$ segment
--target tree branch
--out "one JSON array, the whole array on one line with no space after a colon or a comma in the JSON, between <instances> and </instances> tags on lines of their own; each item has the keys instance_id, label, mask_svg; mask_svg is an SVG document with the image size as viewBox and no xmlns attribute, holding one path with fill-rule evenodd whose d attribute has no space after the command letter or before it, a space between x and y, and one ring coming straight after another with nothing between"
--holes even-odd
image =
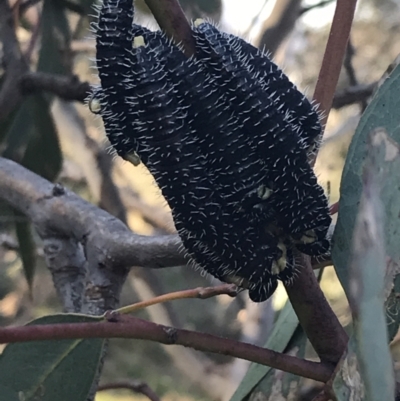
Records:
<instances>
[{"instance_id":1,"label":"tree branch","mask_svg":"<svg viewBox=\"0 0 400 401\"><path fill-rule=\"evenodd\" d=\"M119 315L116 322L112 321L88 323L33 325L17 327L0 328L0 343L10 343L43 340L72 339L83 338L131 338L154 341L168 345L181 345L205 352L211 352L240 358L315 380L325 382L329 379L332 373L332 367L328 364L303 360L289 355L283 354L267 349L229 339L207 334L160 325L131 316Z\"/></svg>"},{"instance_id":2,"label":"tree branch","mask_svg":"<svg viewBox=\"0 0 400 401\"><path fill-rule=\"evenodd\" d=\"M186 263L178 235L155 236L151 237L133 234L123 223L106 212L85 201L73 193L65 189L60 194L53 184L31 172L20 165L10 160L0 158L0 197L28 216L36 226L51 233L58 233L67 237L72 237L83 244L87 258L92 255L98 266L102 267L141 266L153 268L158 268L182 265Z\"/></svg>"},{"instance_id":3,"label":"tree branch","mask_svg":"<svg viewBox=\"0 0 400 401\"><path fill-rule=\"evenodd\" d=\"M84 102L91 90L91 85L87 82L82 82L75 76L67 76L38 72L31 72L23 75L19 80L21 91L25 94L29 94L44 91L50 92L65 100L74 100Z\"/></svg>"},{"instance_id":4,"label":"tree branch","mask_svg":"<svg viewBox=\"0 0 400 401\"><path fill-rule=\"evenodd\" d=\"M321 360L321 361L328 362L335 366L343 353L347 345L348 337L328 303L320 288L319 284L310 263L310 258L305 255L300 255L299 258L300 271L293 283L285 286L290 301L308 338Z\"/></svg>"},{"instance_id":5,"label":"tree branch","mask_svg":"<svg viewBox=\"0 0 400 401\"><path fill-rule=\"evenodd\" d=\"M44 247L43 246L46 264L52 275L54 285L61 301L65 312L79 313L82 309L83 295L86 282L86 259L84 255L82 246L76 240L71 238L50 236L52 237L43 237Z\"/></svg>"}]
</instances>

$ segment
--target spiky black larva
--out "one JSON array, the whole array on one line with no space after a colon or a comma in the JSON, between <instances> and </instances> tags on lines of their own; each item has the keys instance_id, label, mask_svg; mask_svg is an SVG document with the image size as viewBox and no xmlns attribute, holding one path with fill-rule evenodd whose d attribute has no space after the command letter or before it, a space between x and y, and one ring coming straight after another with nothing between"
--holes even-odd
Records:
<instances>
[{"instance_id":1,"label":"spiky black larva","mask_svg":"<svg viewBox=\"0 0 400 401\"><path fill-rule=\"evenodd\" d=\"M111 84L110 88L106 87L104 91L113 93L117 84L124 104L117 101L110 106L115 110L127 110L128 116L135 116L130 125L131 132L129 136L124 135L124 140L131 140L137 142L140 156L147 161L147 165L155 177L172 209L177 226L184 242L196 260L207 270L223 279L235 272L242 276L248 276L251 296L255 299L262 300L258 294L262 294L263 299L271 294L276 285L276 278L270 277L269 269L263 268L273 256L266 245L265 257L260 258L261 264L248 268L249 261L253 256L253 252L243 252L231 247L232 254L229 249L223 249L233 241L238 242L233 233L237 230L243 236L243 217L242 224L232 224L230 214L203 207L206 201L219 205L223 203L220 199L214 199L212 187L204 174L205 169L200 159L193 163L194 149L189 146L194 143L189 134L185 139L177 136L178 126L164 127L156 124L160 121L168 121L170 125L176 120L176 107L169 112L164 106L174 101L165 97L170 91L158 85L164 81L159 74L163 74L162 69L158 69L158 62L155 58L155 52L145 44L133 49L123 62L131 67L131 78L125 76L124 83L104 80L105 84ZM189 165L183 166L178 162L178 169L174 168L176 160L171 160L181 147L183 157L187 157ZM243 260L244 273L236 266ZM152 110L154 104L162 106ZM251 227L246 233L251 237ZM206 249L212 249L211 254L207 254ZM159 147L160 142L169 146ZM221 256L214 249L221 249ZM103 115L107 121L111 116ZM224 232L228 232L223 242ZM203 262L205 255L208 262ZM215 221L219 223L213 227ZM154 132L159 129L158 135ZM191 179L195 184L190 184ZM161 136L161 141L157 136Z\"/></svg>"},{"instance_id":2,"label":"spiky black larva","mask_svg":"<svg viewBox=\"0 0 400 401\"><path fill-rule=\"evenodd\" d=\"M163 34L149 32L132 24L133 8L129 0L107 1L103 6L99 21L98 44L98 61L102 88L102 115L111 141L122 156L135 150L150 169L172 209L175 223L185 246L194 260L210 273L226 282L234 281L248 288L250 297L259 302L268 298L276 288L277 278L290 281L293 271L292 240L281 229L269 231L267 223L276 224L278 219L268 202L269 188L265 185L266 165L259 156L260 145L265 144L265 138L248 140L242 116L231 113L232 98L218 88L215 75L209 74L207 64L192 58L188 60ZM248 214L260 204L264 207L257 213ZM123 41L116 32L123 32L129 40ZM277 149L282 145L278 140L270 145ZM141 41L132 48L135 38ZM203 121L209 115L208 124ZM298 142L294 151L298 153ZM254 107L261 106L255 101ZM117 9L123 10L123 16Z\"/></svg>"},{"instance_id":3,"label":"spiky black larva","mask_svg":"<svg viewBox=\"0 0 400 401\"><path fill-rule=\"evenodd\" d=\"M323 240L329 227L330 219L328 211L327 200L322 189L318 184L314 174L308 164L303 142L293 130L291 126L273 109L278 105L273 103L267 92L263 94L256 82L254 82L239 57L231 51L228 40L211 24L203 22L195 27L194 34L200 55L212 69L220 84L231 96L230 103L233 107L236 114L245 114L248 118L248 124L254 127L252 134L259 140L257 148L260 159L264 156L266 163L272 158L272 163L267 164L269 168L268 175L272 183L274 193L268 200L278 216L278 220L288 234L302 234L311 229L316 229L318 233L317 240ZM251 107L253 95L262 102L264 113L268 118L260 119ZM270 145L270 142L279 143L280 139L285 145L281 147ZM271 128L270 119L275 123L276 127ZM281 136L287 137L286 142Z\"/></svg>"},{"instance_id":4,"label":"spiky black larva","mask_svg":"<svg viewBox=\"0 0 400 401\"><path fill-rule=\"evenodd\" d=\"M321 126L319 113L317 105L310 102L304 94L302 94L277 65L271 60L267 53L260 50L244 40L234 35L222 33L228 40L232 49L241 55L243 62L260 82L263 86L264 90L271 94L272 99L281 106L280 111L284 114L287 121L291 123L301 139L305 141L309 155L317 150L319 143L318 143L321 132Z\"/></svg>"},{"instance_id":5,"label":"spiky black larva","mask_svg":"<svg viewBox=\"0 0 400 401\"><path fill-rule=\"evenodd\" d=\"M176 195L172 197L167 198L172 208L176 225L185 245L189 252L200 265L212 274L222 279L229 280L229 276L235 275L249 281L250 296L255 300L263 300L270 295L276 286L276 277L270 274L272 262L279 257L276 238L269 238L267 233L263 232L254 235L252 227L248 228L248 221L244 213L238 214L233 207L229 209L222 190L214 180L219 175L211 174L210 165L208 157L207 164L198 166L202 171L202 175L208 178L206 183L197 182L196 188L188 189L182 196L192 199L191 203L187 200L179 202ZM219 149L224 158L226 154L225 143L221 143L221 147L212 139L202 133L207 130L207 124L199 124L205 114L200 112L204 98L193 96L179 96L188 88L192 88L192 93L198 94L209 93L205 78L199 82L198 88L191 77L200 75L196 65L192 70L193 65L192 60L181 59L181 74L177 73L177 68L172 68L171 63L176 65L180 55L183 56L177 48L173 52L173 46L169 44L170 48L165 56L167 65L174 71L171 80L175 85L177 98L187 102L183 106L191 117L188 124L191 128L190 120L200 129L193 133L192 138L186 140L199 144L200 156L203 149L209 157L210 150ZM211 118L210 129L217 130L216 134L223 138L224 128ZM240 246L247 243L264 248L262 252L254 252ZM191 166L191 181L199 181L200 177L194 176L195 166ZM148 38L159 41L164 38L149 34ZM262 256L258 261L252 260L255 254ZM221 120L221 124L229 118L229 113ZM214 191L202 195L208 188ZM258 223L258 231L262 226L260 221ZM236 181L240 181L242 177L238 176ZM218 110L219 104L213 105ZM154 43L154 48L160 47ZM196 107L189 107L191 103ZM234 191L231 185L230 192ZM218 103L218 98L213 99ZM228 166L233 172L232 166ZM204 150L203 144L207 146Z\"/></svg>"},{"instance_id":6,"label":"spiky black larva","mask_svg":"<svg viewBox=\"0 0 400 401\"><path fill-rule=\"evenodd\" d=\"M114 148L121 157L128 158L132 155L137 157L138 145L134 138L127 135L129 128L126 105L122 96L121 100L122 84L122 77L130 76L130 68L128 62L132 46L133 34L132 30L133 8L128 2L105 0L100 9L96 33L96 61L102 89L94 91L92 95L92 101L100 101L101 107L100 113L103 119L108 138Z\"/></svg>"},{"instance_id":7,"label":"spiky black larva","mask_svg":"<svg viewBox=\"0 0 400 401\"><path fill-rule=\"evenodd\" d=\"M196 187L190 188L180 195L166 196L173 211L175 224L187 250L204 269L220 279L229 280L231 275L247 280L252 299L260 301L271 295L276 286L276 278L270 273L272 262L280 257L277 240L263 230L261 222L249 227L245 213L239 213L229 206L214 180L217 176L211 173L209 159L206 164L199 163L190 165L191 180L196 182ZM208 148L212 146L214 151L218 144L208 136L205 141L203 132L207 130L207 124L199 124L201 119L205 116L200 105L205 102L200 95L208 93L207 76L201 76L194 61L185 59L182 53L163 37L149 33L144 40L149 40L150 48L158 49L157 54L173 72L170 76L170 80L174 85L176 96L181 102L180 106L189 112L188 128L198 130L185 142L195 143L198 147L200 156L202 150L207 152L207 158L210 152ZM211 117L210 126L223 138L224 127ZM207 182L201 183L201 177L196 177L196 170L200 170L201 175L207 177ZM166 51L164 55L160 52L160 43L163 39ZM215 108L221 107L220 100L216 98ZM192 88L191 96L181 95ZM243 248L247 243L257 250ZM225 143L221 143L220 153L223 154ZM203 80L192 80L199 75ZM231 115L227 114L221 124ZM259 260L253 259L256 254ZM240 181L240 175L235 177ZM227 167L234 171L232 166ZM230 191L235 191L231 186Z\"/></svg>"}]
</instances>

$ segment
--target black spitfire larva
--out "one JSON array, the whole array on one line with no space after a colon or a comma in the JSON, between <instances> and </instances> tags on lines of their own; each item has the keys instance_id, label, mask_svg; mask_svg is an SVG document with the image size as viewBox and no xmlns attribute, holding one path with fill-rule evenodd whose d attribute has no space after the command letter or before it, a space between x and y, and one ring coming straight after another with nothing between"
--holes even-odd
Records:
<instances>
[{"instance_id":1,"label":"black spitfire larva","mask_svg":"<svg viewBox=\"0 0 400 401\"><path fill-rule=\"evenodd\" d=\"M268 57L243 40L221 32L209 23L198 21L192 27L196 45L196 55L189 58L161 32L151 32L133 23L133 0L105 0L100 10L97 32L97 65L102 86L94 90L89 104L92 111L101 114L109 140L119 155L135 164L142 161L153 175L172 211L175 224L187 252L193 262L222 281L235 283L249 290L250 298L257 302L265 301L274 291L278 280L290 281L294 273L294 248L314 256L324 253L330 248L327 236L330 220L326 198L307 162L307 156L314 151L316 139L321 130L317 111Z\"/></svg>"}]
</instances>

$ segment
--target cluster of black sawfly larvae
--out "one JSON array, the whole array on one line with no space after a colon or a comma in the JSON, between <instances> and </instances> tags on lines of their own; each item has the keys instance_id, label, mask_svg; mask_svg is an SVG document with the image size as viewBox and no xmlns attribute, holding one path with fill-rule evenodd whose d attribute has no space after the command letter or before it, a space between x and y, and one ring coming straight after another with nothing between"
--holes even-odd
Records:
<instances>
[{"instance_id":1,"label":"cluster of black sawfly larvae","mask_svg":"<svg viewBox=\"0 0 400 401\"><path fill-rule=\"evenodd\" d=\"M133 23L134 11L132 0L105 0L100 8L96 32L97 64L101 85L93 90L89 105L92 112L101 114L109 141L120 156L136 165L143 162L154 177L172 211L174 222L187 253L195 264L218 279L248 289L250 298L257 303L268 299L276 289L278 280L290 282L295 272L294 249L316 256L326 253L330 247L327 233L331 221L326 197L308 163L308 158L316 149L321 128L317 109L296 88L268 56L240 38L220 31L210 23L198 20L191 26L196 45L195 55L189 58L162 31L153 32Z\"/></svg>"}]
</instances>

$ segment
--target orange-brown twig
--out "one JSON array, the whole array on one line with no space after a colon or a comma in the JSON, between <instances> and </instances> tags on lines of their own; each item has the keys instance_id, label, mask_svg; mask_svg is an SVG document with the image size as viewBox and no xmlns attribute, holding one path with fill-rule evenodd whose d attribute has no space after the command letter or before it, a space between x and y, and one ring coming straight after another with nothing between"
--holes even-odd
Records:
<instances>
[{"instance_id":1,"label":"orange-brown twig","mask_svg":"<svg viewBox=\"0 0 400 401\"><path fill-rule=\"evenodd\" d=\"M315 380L325 382L332 376L332 365L321 362L313 362L234 340L203 333L160 325L131 316L123 315L116 315L116 321L110 321L62 324L31 325L19 327L0 328L0 343L10 343L43 340L101 338L117 338L144 339L170 345L180 345L204 352L210 352L237 357Z\"/></svg>"},{"instance_id":2,"label":"orange-brown twig","mask_svg":"<svg viewBox=\"0 0 400 401\"><path fill-rule=\"evenodd\" d=\"M313 98L317 103L324 117L322 123L324 128L325 127L332 105L335 92L346 51L347 45L349 38L355 11L357 0L337 0L336 8L325 52L322 63ZM316 163L314 158L312 164Z\"/></svg>"},{"instance_id":3,"label":"orange-brown twig","mask_svg":"<svg viewBox=\"0 0 400 401\"><path fill-rule=\"evenodd\" d=\"M133 312L153 305L170 301L182 299L197 298L204 299L212 297L219 295L226 294L230 296L237 296L237 287L232 284L225 284L220 286L210 287L201 287L193 289L174 292L155 297L149 300L143 301L117 309L115 312L122 314L128 314Z\"/></svg>"}]
</instances>

